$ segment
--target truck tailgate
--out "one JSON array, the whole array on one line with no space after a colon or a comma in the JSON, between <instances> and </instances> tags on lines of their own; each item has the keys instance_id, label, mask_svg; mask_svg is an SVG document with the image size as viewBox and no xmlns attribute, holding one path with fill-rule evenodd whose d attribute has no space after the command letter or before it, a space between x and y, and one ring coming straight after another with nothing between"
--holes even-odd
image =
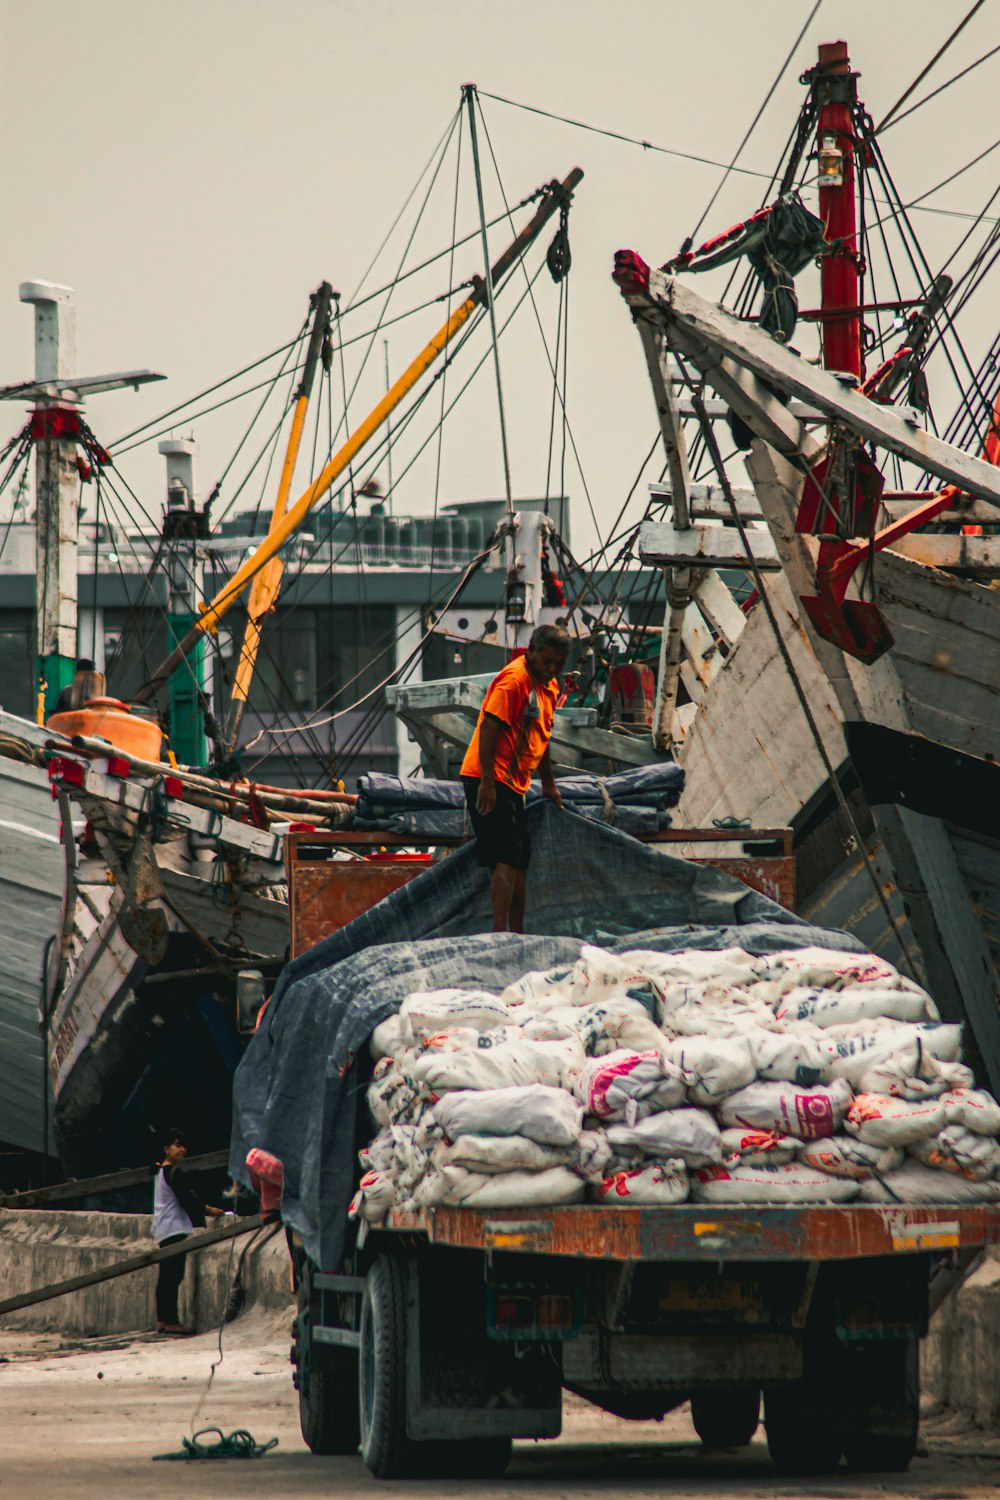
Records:
<instances>
[{"instance_id":1,"label":"truck tailgate","mask_svg":"<svg viewBox=\"0 0 1000 1500\"><path fill-rule=\"evenodd\" d=\"M774 1206L717 1207L707 1206L609 1208L589 1204L530 1211L514 1209L485 1211L456 1207L439 1207L414 1213L393 1209L382 1228L417 1235L434 1244L491 1251L519 1251L605 1260L720 1261L827 1261L931 1251L971 1250L1000 1241L1000 1204L921 1206L788 1205Z\"/></svg>"}]
</instances>

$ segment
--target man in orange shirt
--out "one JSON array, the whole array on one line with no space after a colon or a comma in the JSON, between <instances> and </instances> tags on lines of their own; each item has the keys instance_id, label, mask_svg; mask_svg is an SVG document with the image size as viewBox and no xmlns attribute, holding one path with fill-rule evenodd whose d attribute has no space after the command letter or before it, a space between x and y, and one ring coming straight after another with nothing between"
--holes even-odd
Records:
<instances>
[{"instance_id":1,"label":"man in orange shirt","mask_svg":"<svg viewBox=\"0 0 1000 1500\"><path fill-rule=\"evenodd\" d=\"M480 865L492 869L493 930L523 932L526 875L530 857L530 838L526 829L525 797L534 769L539 769L543 793L562 808L562 801L550 767L549 744L559 692L558 675L564 670L570 642L567 632L558 626L542 625L534 630L525 655L509 662L491 682L461 769Z\"/></svg>"}]
</instances>

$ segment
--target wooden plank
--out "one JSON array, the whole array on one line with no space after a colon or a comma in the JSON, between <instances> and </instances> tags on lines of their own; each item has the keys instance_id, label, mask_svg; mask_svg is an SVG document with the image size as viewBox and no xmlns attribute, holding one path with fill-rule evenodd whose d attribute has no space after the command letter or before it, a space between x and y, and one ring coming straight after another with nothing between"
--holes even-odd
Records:
<instances>
[{"instance_id":1,"label":"wooden plank","mask_svg":"<svg viewBox=\"0 0 1000 1500\"><path fill-rule=\"evenodd\" d=\"M1000 507L1000 469L970 455L902 418L892 407L880 405L841 383L834 375L804 361L790 349L695 293L688 285L662 272L651 272L650 295L670 330L681 327L686 333L687 352L702 366L689 341L694 340L709 354L703 370L711 382L711 366L722 353L769 384L812 403L833 420L845 423L857 434L966 492Z\"/></svg>"},{"instance_id":2,"label":"wooden plank","mask_svg":"<svg viewBox=\"0 0 1000 1500\"><path fill-rule=\"evenodd\" d=\"M695 594L699 609L706 620L731 645L738 641L746 624L746 616L728 588L715 570L699 571L696 579Z\"/></svg>"},{"instance_id":3,"label":"wooden plank","mask_svg":"<svg viewBox=\"0 0 1000 1500\"><path fill-rule=\"evenodd\" d=\"M707 517L732 522L732 512L720 485L708 483L696 483L689 486L690 513L694 517ZM759 521L763 518L755 492L747 487L734 487L733 493L738 513L743 519ZM672 500L672 486L668 483L654 483L649 484L648 491L651 498L668 502Z\"/></svg>"},{"instance_id":4,"label":"wooden plank","mask_svg":"<svg viewBox=\"0 0 1000 1500\"><path fill-rule=\"evenodd\" d=\"M712 525L697 525L681 530L662 522L644 521L640 528L638 553L642 562L655 566L728 567L748 567L748 557L740 534L735 529ZM751 554L762 570L777 571L781 565L770 533L765 528L746 532Z\"/></svg>"},{"instance_id":5,"label":"wooden plank","mask_svg":"<svg viewBox=\"0 0 1000 1500\"><path fill-rule=\"evenodd\" d=\"M896 540L891 550L930 567L953 571L963 576L985 580L1000 579L1000 536L970 536L958 534L932 534L915 532Z\"/></svg>"},{"instance_id":6,"label":"wooden plank","mask_svg":"<svg viewBox=\"0 0 1000 1500\"><path fill-rule=\"evenodd\" d=\"M671 483L675 510L680 526L689 523L688 498L690 476L684 431L667 367L666 341L662 330L645 321L638 326L654 397Z\"/></svg>"},{"instance_id":7,"label":"wooden plank","mask_svg":"<svg viewBox=\"0 0 1000 1500\"><path fill-rule=\"evenodd\" d=\"M998 519L995 507L979 499L971 499L957 509L941 512L935 519L935 523L966 524L996 524ZM905 499L883 498L882 503L889 515L894 520L910 514L932 498L932 492L928 492L922 499Z\"/></svg>"},{"instance_id":8,"label":"wooden plank","mask_svg":"<svg viewBox=\"0 0 1000 1500\"><path fill-rule=\"evenodd\" d=\"M168 825L177 829L211 835L221 843L268 863L281 865L282 857L282 842L280 837L183 800L166 797L164 814ZM63 783L74 800L84 795L94 797L105 803L122 807L137 814L149 810L155 782L134 777L124 780L96 770L91 762L62 754L51 763L57 767L59 761L81 765L83 773L83 784Z\"/></svg>"},{"instance_id":9,"label":"wooden plank","mask_svg":"<svg viewBox=\"0 0 1000 1500\"><path fill-rule=\"evenodd\" d=\"M947 1021L968 1020L986 1071L988 1086L995 1096L1000 1090L1000 1033L992 956L981 925L972 910L950 835L940 819L921 816L902 807L878 808L879 823L893 863L895 876L923 956L927 985Z\"/></svg>"},{"instance_id":10,"label":"wooden plank","mask_svg":"<svg viewBox=\"0 0 1000 1500\"><path fill-rule=\"evenodd\" d=\"M702 615L696 603L692 601L685 612L682 625L682 642L688 663L704 691L708 690L723 665L724 659L714 638L713 631Z\"/></svg>"}]
</instances>

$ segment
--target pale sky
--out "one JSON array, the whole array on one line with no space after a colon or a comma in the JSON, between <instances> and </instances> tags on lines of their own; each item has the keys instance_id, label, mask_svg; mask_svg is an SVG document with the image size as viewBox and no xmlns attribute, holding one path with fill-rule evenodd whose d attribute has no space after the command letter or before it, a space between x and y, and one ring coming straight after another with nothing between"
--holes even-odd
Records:
<instances>
[{"instance_id":1,"label":"pale sky","mask_svg":"<svg viewBox=\"0 0 1000 1500\"><path fill-rule=\"evenodd\" d=\"M351 293L459 105L461 83L680 151L728 162L812 8L806 0L612 6L605 0L420 0L92 0L88 3L0 1L5 218L0 286L1 384L33 375L32 314L18 302L18 283L32 277L67 283L77 291L79 371L85 375L142 366L164 371L170 381L142 392L93 397L88 421L106 442L293 337L319 280ZM615 248L632 247L654 264L669 257L695 225L722 176L721 169L643 150L482 99L506 194L513 201L578 164L586 172L571 217L569 412L600 527L613 519L657 430L640 345L610 274ZM738 163L769 174L777 164L804 93L797 79L822 41L846 37L871 114L879 121L970 6L919 0L824 0ZM884 149L902 194L915 198L994 141L1000 54L884 137ZM544 490L552 384L527 305L500 346L515 496ZM440 503L503 493L503 475L494 386L489 362L445 430ZM225 466L253 399L193 429L200 446L199 487L205 494ZM996 44L998 0L988 0L915 96L919 97ZM999 151L927 201L929 207L976 215L996 183ZM426 254L449 243L455 168L449 154L414 248ZM755 177L731 174L699 239L754 211L765 185ZM969 226L966 219L915 211L913 217L935 270ZM123 473L155 514L163 501L162 459L148 449L121 457ZM394 376L443 318L440 307L386 331ZM397 513L429 513L433 507L434 445L395 495ZM998 293L988 286L978 296L969 345L980 352L997 327ZM573 463L566 467L578 554L595 539ZM380 333L371 370L350 410L354 426L381 391L385 367ZM446 261L429 278L395 294L393 311L445 290ZM482 269L480 246L473 240L455 256L456 282ZM539 312L551 341L557 294L547 279L539 284ZM476 225L471 179L464 173L458 215L460 232ZM403 244L397 235L370 285L389 281ZM487 347L482 332L453 373L456 382ZM24 419L21 406L0 408L4 438ZM489 159L484 167L489 213L500 205ZM815 272L806 272L800 289L803 306L815 299ZM501 318L520 293L514 280L497 305ZM350 324L358 333L371 327L372 303ZM953 396L941 390L941 416L949 415ZM507 239L501 228L490 239L494 255Z\"/></svg>"}]
</instances>

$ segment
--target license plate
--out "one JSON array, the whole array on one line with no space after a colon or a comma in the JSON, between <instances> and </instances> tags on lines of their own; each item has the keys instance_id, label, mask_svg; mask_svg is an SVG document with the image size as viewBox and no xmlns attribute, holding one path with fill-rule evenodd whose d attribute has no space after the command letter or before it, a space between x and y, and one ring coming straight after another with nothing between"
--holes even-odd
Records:
<instances>
[{"instance_id":1,"label":"license plate","mask_svg":"<svg viewBox=\"0 0 1000 1500\"><path fill-rule=\"evenodd\" d=\"M730 1280L702 1281L672 1281L659 1297L659 1310L665 1312L710 1312L714 1311L725 1312L739 1311L759 1306L761 1302L761 1289L758 1283Z\"/></svg>"}]
</instances>

